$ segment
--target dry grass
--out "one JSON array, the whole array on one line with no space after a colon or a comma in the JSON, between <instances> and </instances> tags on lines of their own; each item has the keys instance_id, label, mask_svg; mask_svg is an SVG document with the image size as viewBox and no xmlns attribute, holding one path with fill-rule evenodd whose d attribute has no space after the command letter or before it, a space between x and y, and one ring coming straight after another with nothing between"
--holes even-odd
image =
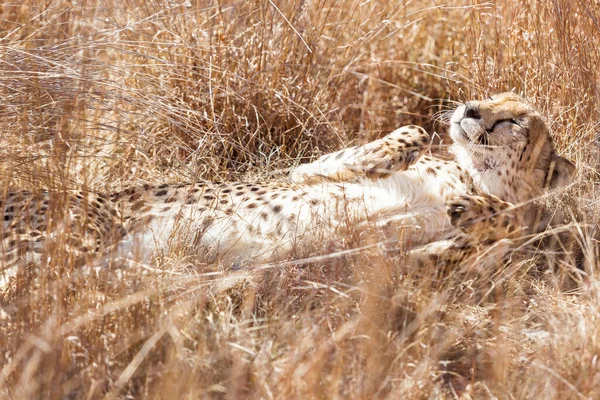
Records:
<instances>
[{"instance_id":1,"label":"dry grass","mask_svg":"<svg viewBox=\"0 0 600 400\"><path fill-rule=\"evenodd\" d=\"M142 0L26 1L0 4L0 187L64 190L78 188L109 192L130 183L245 178L276 173L300 161L354 141L364 142L405 123L417 123L444 136L445 128L432 116L452 106L448 99L462 100L513 89L526 95L547 115L561 153L577 163L581 179L569 194L583 210L579 239L590 254L584 276L573 291L561 284L575 269L567 263L535 274L526 259L481 275L466 267L440 280L436 271L406 271L401 256L370 249L292 266L286 265L255 270L251 280L211 265L197 265L180 256L157 261L150 269L101 270L96 276L83 276L57 248L38 277L0 308L0 395L4 398L440 398L591 399L600 397L600 302L593 250L596 203L597 125L600 120L600 2L583 0L500 2L345 0L168 1ZM351 249L369 244L347 237L341 247Z\"/></svg>"}]
</instances>

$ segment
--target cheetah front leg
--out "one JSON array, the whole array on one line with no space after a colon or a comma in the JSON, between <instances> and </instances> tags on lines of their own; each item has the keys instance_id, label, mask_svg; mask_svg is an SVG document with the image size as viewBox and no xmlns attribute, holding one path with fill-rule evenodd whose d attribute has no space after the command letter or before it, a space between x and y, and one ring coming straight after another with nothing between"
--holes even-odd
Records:
<instances>
[{"instance_id":1,"label":"cheetah front leg","mask_svg":"<svg viewBox=\"0 0 600 400\"><path fill-rule=\"evenodd\" d=\"M472 196L459 196L447 203L447 213L450 218L452 226L458 231L456 236L447 240L437 241L410 251L408 260L410 265L420 267L433 264L437 267L444 268L455 267L467 262L476 263L480 266L485 268L502 261L502 259L514 245L513 240L523 228L523 221L513 205L489 194L483 194Z\"/></svg>"},{"instance_id":2,"label":"cheetah front leg","mask_svg":"<svg viewBox=\"0 0 600 400\"><path fill-rule=\"evenodd\" d=\"M330 180L339 182L352 180L364 176L371 179L375 179L387 176L397 171L405 170L415 163L429 147L429 136L425 130L417 126L409 125L398 129L382 138L361 146L352 147L325 155L311 163L301 165L291 171L290 178L297 183L308 184L325 180Z\"/></svg>"},{"instance_id":3,"label":"cheetah front leg","mask_svg":"<svg viewBox=\"0 0 600 400\"><path fill-rule=\"evenodd\" d=\"M450 217L453 226L474 239L481 243L491 243L508 238L514 238L517 233L521 231L524 226L523 219L512 204L501 200L496 196L488 194L472 195L471 197L466 195L457 197L447 203L447 212Z\"/></svg>"}]
</instances>

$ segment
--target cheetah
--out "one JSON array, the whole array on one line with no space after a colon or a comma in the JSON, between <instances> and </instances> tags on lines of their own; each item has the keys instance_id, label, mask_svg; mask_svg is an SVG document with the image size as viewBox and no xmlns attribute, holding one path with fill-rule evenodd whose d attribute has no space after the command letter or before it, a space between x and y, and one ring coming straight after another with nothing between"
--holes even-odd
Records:
<instances>
[{"instance_id":1,"label":"cheetah","mask_svg":"<svg viewBox=\"0 0 600 400\"><path fill-rule=\"evenodd\" d=\"M532 200L555 188L568 185L575 176L575 165L557 154L548 128L540 114L521 97L513 93L503 93L481 101L466 102L455 109L450 120L451 157L434 156L430 150L430 135L419 126L404 126L378 140L325 155L310 163L298 165L287 178L264 182L213 182L135 186L108 195L91 193L9 192L0 204L3 215L1 234L0 285L5 287L24 264L32 265L45 259L49 245L62 246L76 259L84 263L103 254L131 257L134 252L146 260L176 243L206 255L228 267L264 262L277 257L291 256L292 250L329 240L348 227L360 230L374 229L390 240L411 237L407 262L420 265L434 258L437 263L454 264L461 262L486 246L513 239L520 231L537 229L528 208Z\"/></svg>"}]
</instances>

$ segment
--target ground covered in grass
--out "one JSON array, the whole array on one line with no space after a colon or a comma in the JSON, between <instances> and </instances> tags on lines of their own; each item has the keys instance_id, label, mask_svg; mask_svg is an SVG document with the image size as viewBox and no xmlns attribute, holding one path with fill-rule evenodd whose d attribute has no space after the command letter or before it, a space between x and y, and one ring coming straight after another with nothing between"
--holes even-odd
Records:
<instances>
[{"instance_id":1,"label":"ground covered in grass","mask_svg":"<svg viewBox=\"0 0 600 400\"><path fill-rule=\"evenodd\" d=\"M434 133L441 148L448 142L442 116L457 102L513 89L531 100L548 119L560 153L577 164L580 179L565 194L580 210L571 227L587 259L579 270L571 258L553 259L554 247L521 254L492 270L483 271L474 264L455 271L411 271L403 265L402 251L377 246L377 238L340 237L335 249L319 258L291 263L275 263L239 272L195 262L177 247L152 265L106 268L92 276L83 274L60 248L53 249L37 275L0 301L0 397L5 398L385 398L412 399L425 398L592 399L600 397L600 304L595 246L598 151L597 135L600 118L600 4L591 1L527 0L521 2L341 0L172 1L168 0L25 1L0 4L0 194L15 189L67 191L76 189L109 192L131 184L274 178L291 166L328 151L373 139L403 124L419 124Z\"/></svg>"}]
</instances>

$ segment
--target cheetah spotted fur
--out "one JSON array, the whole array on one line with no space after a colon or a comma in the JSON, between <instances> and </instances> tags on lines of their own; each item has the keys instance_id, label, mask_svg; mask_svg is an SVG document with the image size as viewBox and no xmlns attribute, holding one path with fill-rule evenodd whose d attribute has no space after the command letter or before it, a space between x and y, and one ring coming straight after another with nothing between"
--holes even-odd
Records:
<instances>
[{"instance_id":1,"label":"cheetah spotted fur","mask_svg":"<svg viewBox=\"0 0 600 400\"><path fill-rule=\"evenodd\" d=\"M0 290L4 290L21 268L44 260L50 246L63 246L79 263L85 263L101 254L130 256L137 250L145 260L177 243L181 243L229 266L263 262L277 256L285 256L303 245L329 239L344 227L379 229L387 238L400 238L400 232L411 231L411 249L406 262L421 266L435 258L437 263L452 264L460 263L484 247L512 237L524 229L535 229L527 209L528 202L554 188L567 185L574 176L575 166L556 153L549 131L541 116L522 98L512 93L504 93L486 100L468 102L457 107L450 120L453 160L428 155L429 135L419 126L405 126L376 141L323 156L312 163L301 165L292 171L288 180L256 183L231 182L141 186L106 195L88 192L66 194L18 191L7 193L0 205L4 217L1 231Z\"/></svg>"}]
</instances>

